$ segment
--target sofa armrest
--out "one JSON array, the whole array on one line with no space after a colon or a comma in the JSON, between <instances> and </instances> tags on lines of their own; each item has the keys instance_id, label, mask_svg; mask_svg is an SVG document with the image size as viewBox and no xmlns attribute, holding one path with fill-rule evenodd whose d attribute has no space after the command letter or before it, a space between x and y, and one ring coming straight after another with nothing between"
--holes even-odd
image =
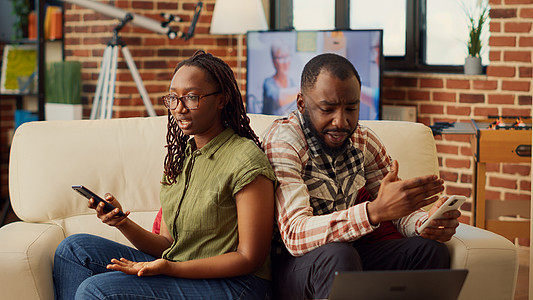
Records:
<instances>
[{"instance_id":1,"label":"sofa armrest","mask_svg":"<svg viewBox=\"0 0 533 300\"><path fill-rule=\"evenodd\" d=\"M516 248L513 243L501 236L483 229L464 224L460 224L455 235L450 241L446 243L450 251L451 257L451 265L452 269L468 269L469 272L459 298L463 300L480 299L513 299L518 273L518 254Z\"/></svg>"},{"instance_id":2,"label":"sofa armrest","mask_svg":"<svg viewBox=\"0 0 533 300\"><path fill-rule=\"evenodd\" d=\"M2 272L0 272L0 281L2 284L2 298L9 299L54 299L54 294L52 273L53 267L53 259L55 251L58 245L65 237L63 231L59 226L52 224L18 222L14 222L6 225L0 228L0 266L2 266Z\"/></svg>"}]
</instances>

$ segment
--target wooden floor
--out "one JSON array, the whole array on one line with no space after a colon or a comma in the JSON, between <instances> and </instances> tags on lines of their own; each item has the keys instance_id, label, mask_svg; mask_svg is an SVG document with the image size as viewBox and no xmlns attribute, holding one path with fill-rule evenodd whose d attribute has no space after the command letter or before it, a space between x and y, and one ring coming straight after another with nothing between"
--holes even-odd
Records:
<instances>
[{"instance_id":1,"label":"wooden floor","mask_svg":"<svg viewBox=\"0 0 533 300\"><path fill-rule=\"evenodd\" d=\"M519 259L519 271L516 288L514 300L528 300L529 286L529 247L518 247ZM6 224L12 222L19 220L14 213L9 209L5 222ZM0 211L0 216L2 216L6 208L5 202ZM5 224L0 224L0 226L3 225Z\"/></svg>"}]
</instances>

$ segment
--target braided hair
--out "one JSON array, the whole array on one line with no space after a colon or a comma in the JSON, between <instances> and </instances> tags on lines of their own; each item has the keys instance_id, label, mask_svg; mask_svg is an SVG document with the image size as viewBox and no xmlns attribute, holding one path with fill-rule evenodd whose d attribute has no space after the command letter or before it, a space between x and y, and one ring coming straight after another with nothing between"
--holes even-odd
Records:
<instances>
[{"instance_id":1,"label":"braided hair","mask_svg":"<svg viewBox=\"0 0 533 300\"><path fill-rule=\"evenodd\" d=\"M224 126L229 126L240 136L245 137L253 141L260 147L260 140L250 126L250 122L249 118L246 114L241 94L233 72L227 63L220 59L199 49L193 56L179 63L174 70L174 75L182 66L192 66L197 67L203 70L207 76L207 80L214 83L218 88L221 93L226 99L226 104L222 111L222 119ZM167 182L164 184L172 184L176 182L176 178L182 171L184 160L184 154L189 136L184 134L182 130L177 126L177 122L174 118L169 109L168 113L167 134L166 138L167 142L167 153L164 162L164 173Z\"/></svg>"}]
</instances>

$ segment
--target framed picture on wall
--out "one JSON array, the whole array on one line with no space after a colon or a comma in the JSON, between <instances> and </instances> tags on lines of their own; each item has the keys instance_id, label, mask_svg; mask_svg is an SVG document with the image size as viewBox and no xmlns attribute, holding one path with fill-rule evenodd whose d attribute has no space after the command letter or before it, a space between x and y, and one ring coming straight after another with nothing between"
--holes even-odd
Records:
<instances>
[{"instance_id":1,"label":"framed picture on wall","mask_svg":"<svg viewBox=\"0 0 533 300\"><path fill-rule=\"evenodd\" d=\"M35 93L37 82L37 52L36 45L6 45L4 48L0 86L0 92L4 94L26 94Z\"/></svg>"}]
</instances>

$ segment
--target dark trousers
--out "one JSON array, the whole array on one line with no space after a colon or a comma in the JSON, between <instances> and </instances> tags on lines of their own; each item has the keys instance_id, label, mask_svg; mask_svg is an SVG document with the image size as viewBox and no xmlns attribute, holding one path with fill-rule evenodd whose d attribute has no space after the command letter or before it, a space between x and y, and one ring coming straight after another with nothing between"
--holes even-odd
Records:
<instances>
[{"instance_id":1,"label":"dark trousers","mask_svg":"<svg viewBox=\"0 0 533 300\"><path fill-rule=\"evenodd\" d=\"M391 270L434 269L445 269L450 267L450 257L447 247L442 243L420 237L412 237L408 238L383 241L372 244L350 243L331 243L320 247L300 257L295 257L286 252L279 255L273 255L273 287L276 295L274 299L324 299L328 298L335 272L344 271Z\"/></svg>"}]
</instances>

